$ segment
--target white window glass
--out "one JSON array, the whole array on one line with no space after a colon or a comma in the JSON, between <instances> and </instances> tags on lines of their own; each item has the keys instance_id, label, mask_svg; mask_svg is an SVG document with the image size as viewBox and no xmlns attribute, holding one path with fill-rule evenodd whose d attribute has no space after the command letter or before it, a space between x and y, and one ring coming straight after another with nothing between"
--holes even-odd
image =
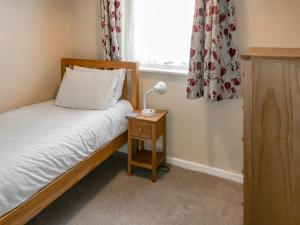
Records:
<instances>
[{"instance_id":1,"label":"white window glass","mask_svg":"<svg viewBox=\"0 0 300 225\"><path fill-rule=\"evenodd\" d=\"M130 23L127 19L126 23L130 24L131 28L127 28L125 32L131 32L131 47L127 46L125 50L131 49L132 53L126 55L129 55L135 60L139 61L143 66L148 67L178 69L186 70L188 66L193 18L195 0L131 0L131 6L126 8L131 8L130 17L132 21Z\"/></svg>"}]
</instances>

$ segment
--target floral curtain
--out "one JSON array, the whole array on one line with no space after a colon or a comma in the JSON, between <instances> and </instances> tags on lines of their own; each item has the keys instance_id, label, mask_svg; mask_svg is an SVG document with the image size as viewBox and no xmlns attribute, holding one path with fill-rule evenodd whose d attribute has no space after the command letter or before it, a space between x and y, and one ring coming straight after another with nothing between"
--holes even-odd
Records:
<instances>
[{"instance_id":1,"label":"floral curtain","mask_svg":"<svg viewBox=\"0 0 300 225\"><path fill-rule=\"evenodd\" d=\"M239 97L241 92L241 83L239 57L237 47L234 40L236 28L234 0L196 0L192 38L191 45L190 56L189 75L187 87L187 95L188 99L193 99L203 97L208 101L220 101L224 99L229 99Z\"/></svg>"},{"instance_id":2,"label":"floral curtain","mask_svg":"<svg viewBox=\"0 0 300 225\"><path fill-rule=\"evenodd\" d=\"M108 60L121 60L121 1L119 0L100 0L101 18L101 25L103 33L102 42L103 54L105 59Z\"/></svg>"}]
</instances>

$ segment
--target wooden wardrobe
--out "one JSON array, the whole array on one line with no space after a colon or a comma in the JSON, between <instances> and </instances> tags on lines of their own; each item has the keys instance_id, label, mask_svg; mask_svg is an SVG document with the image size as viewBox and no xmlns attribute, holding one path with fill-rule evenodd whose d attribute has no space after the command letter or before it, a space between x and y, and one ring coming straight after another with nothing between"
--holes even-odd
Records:
<instances>
[{"instance_id":1,"label":"wooden wardrobe","mask_svg":"<svg viewBox=\"0 0 300 225\"><path fill-rule=\"evenodd\" d=\"M242 55L244 70L244 180L244 225L300 225L300 49L262 48L251 48Z\"/></svg>"}]
</instances>

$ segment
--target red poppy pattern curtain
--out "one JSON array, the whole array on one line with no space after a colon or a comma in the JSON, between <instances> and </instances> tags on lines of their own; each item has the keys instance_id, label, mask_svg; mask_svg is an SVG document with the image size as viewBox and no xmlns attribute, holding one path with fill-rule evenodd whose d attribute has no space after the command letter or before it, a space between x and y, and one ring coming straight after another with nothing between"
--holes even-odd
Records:
<instances>
[{"instance_id":1,"label":"red poppy pattern curtain","mask_svg":"<svg viewBox=\"0 0 300 225\"><path fill-rule=\"evenodd\" d=\"M101 27L103 32L102 43L103 54L105 59L108 60L121 60L121 4L120 0L100 0L101 18Z\"/></svg>"},{"instance_id":2,"label":"red poppy pattern curtain","mask_svg":"<svg viewBox=\"0 0 300 225\"><path fill-rule=\"evenodd\" d=\"M241 91L241 82L239 56L235 40L236 25L235 16L235 8L233 0L196 0L192 38L191 45L190 55L189 74L187 88L187 95L188 99L194 99L202 97L208 101L220 101L224 99L230 99L240 97Z\"/></svg>"}]
</instances>

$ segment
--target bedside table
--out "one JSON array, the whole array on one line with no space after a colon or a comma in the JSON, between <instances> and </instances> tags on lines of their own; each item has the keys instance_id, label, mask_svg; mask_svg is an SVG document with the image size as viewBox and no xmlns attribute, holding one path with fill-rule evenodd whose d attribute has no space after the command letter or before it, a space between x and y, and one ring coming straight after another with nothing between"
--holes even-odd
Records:
<instances>
[{"instance_id":1,"label":"bedside table","mask_svg":"<svg viewBox=\"0 0 300 225\"><path fill-rule=\"evenodd\" d=\"M157 110L155 115L150 117L146 117L141 114L140 111L136 111L133 113L138 113L138 117L125 116L128 120L128 175L132 174L131 166L135 166L140 167L152 170L152 174L151 178L152 182L156 182L157 172L157 168L162 162L165 163L166 161L167 151L166 147L167 135L166 124L167 120L166 116L169 111L163 110ZM156 142L160 136L163 136L163 142L162 151L160 152L157 151ZM151 141L151 151L144 149L144 141L149 140Z\"/></svg>"}]
</instances>

